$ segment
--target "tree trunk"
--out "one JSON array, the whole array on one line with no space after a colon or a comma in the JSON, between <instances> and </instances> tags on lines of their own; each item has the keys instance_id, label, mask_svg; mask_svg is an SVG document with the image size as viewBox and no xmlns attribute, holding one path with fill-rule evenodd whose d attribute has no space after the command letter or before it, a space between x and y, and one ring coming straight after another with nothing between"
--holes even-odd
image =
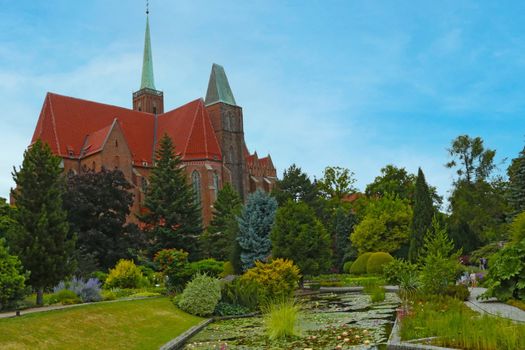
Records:
<instances>
[{"instance_id":1,"label":"tree trunk","mask_svg":"<svg viewBox=\"0 0 525 350\"><path fill-rule=\"evenodd\" d=\"M36 298L36 302L37 306L43 306L43 295L44 293L43 288L38 288L37 291Z\"/></svg>"}]
</instances>

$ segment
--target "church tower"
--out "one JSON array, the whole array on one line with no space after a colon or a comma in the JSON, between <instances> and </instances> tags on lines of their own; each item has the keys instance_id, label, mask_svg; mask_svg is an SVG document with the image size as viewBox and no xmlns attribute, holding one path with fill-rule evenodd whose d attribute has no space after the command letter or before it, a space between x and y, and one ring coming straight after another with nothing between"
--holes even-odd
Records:
<instances>
[{"instance_id":1,"label":"church tower","mask_svg":"<svg viewBox=\"0 0 525 350\"><path fill-rule=\"evenodd\" d=\"M235 100L223 67L217 64L213 64L210 76L209 83L205 100L205 104L222 151L223 159L225 166L230 172L232 185L243 199L247 197L248 190L245 181L246 173L245 156L244 152L245 148L243 125L243 117L242 108L237 105Z\"/></svg>"},{"instance_id":2,"label":"church tower","mask_svg":"<svg viewBox=\"0 0 525 350\"><path fill-rule=\"evenodd\" d=\"M143 61L141 84L140 89L133 93L133 110L141 111L154 114L156 115L164 113L163 96L163 92L155 89L153 67L151 44L149 24L149 8L146 11L146 24L145 37Z\"/></svg>"}]
</instances>

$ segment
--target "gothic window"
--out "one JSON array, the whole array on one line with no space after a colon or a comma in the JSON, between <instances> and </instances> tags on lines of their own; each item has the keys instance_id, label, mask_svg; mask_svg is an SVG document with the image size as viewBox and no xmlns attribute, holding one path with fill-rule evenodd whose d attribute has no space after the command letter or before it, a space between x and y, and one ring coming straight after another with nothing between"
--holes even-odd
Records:
<instances>
[{"instance_id":1,"label":"gothic window","mask_svg":"<svg viewBox=\"0 0 525 350\"><path fill-rule=\"evenodd\" d=\"M116 138L115 143L115 147L118 148L118 141Z\"/></svg>"},{"instance_id":2,"label":"gothic window","mask_svg":"<svg viewBox=\"0 0 525 350\"><path fill-rule=\"evenodd\" d=\"M230 115L228 114L226 114L224 118L225 125L224 128L226 131L230 131L231 130L230 119Z\"/></svg>"},{"instance_id":3,"label":"gothic window","mask_svg":"<svg viewBox=\"0 0 525 350\"><path fill-rule=\"evenodd\" d=\"M120 164L120 158L118 155L114 157L114 168L117 169L119 168Z\"/></svg>"},{"instance_id":4,"label":"gothic window","mask_svg":"<svg viewBox=\"0 0 525 350\"><path fill-rule=\"evenodd\" d=\"M92 171L95 171L96 169L96 163L94 160L92 163Z\"/></svg>"},{"instance_id":5,"label":"gothic window","mask_svg":"<svg viewBox=\"0 0 525 350\"><path fill-rule=\"evenodd\" d=\"M195 194L195 201L197 205L200 205L201 203L201 199L200 180L200 175L198 171L196 170L192 172L191 178L192 176L192 183Z\"/></svg>"},{"instance_id":6,"label":"gothic window","mask_svg":"<svg viewBox=\"0 0 525 350\"><path fill-rule=\"evenodd\" d=\"M234 156L233 158L234 153L233 146L230 146L229 151L227 155L227 162L231 164L233 163L233 160Z\"/></svg>"},{"instance_id":7,"label":"gothic window","mask_svg":"<svg viewBox=\"0 0 525 350\"><path fill-rule=\"evenodd\" d=\"M142 111L142 106L141 102L138 102L138 111Z\"/></svg>"},{"instance_id":8,"label":"gothic window","mask_svg":"<svg viewBox=\"0 0 525 350\"><path fill-rule=\"evenodd\" d=\"M212 177L213 183L214 199L217 199L219 187L219 177L217 173L215 172L214 172Z\"/></svg>"},{"instance_id":9,"label":"gothic window","mask_svg":"<svg viewBox=\"0 0 525 350\"><path fill-rule=\"evenodd\" d=\"M142 191L145 192L146 192L147 188L147 181L145 177L142 177L141 179L141 183Z\"/></svg>"}]
</instances>

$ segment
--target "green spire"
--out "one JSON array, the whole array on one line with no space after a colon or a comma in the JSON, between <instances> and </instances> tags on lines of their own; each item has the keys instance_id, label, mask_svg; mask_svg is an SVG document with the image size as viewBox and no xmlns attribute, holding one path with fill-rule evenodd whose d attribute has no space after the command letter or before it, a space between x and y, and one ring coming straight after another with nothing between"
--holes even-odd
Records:
<instances>
[{"instance_id":1,"label":"green spire","mask_svg":"<svg viewBox=\"0 0 525 350\"><path fill-rule=\"evenodd\" d=\"M147 16L145 36L144 51L142 72L141 85L140 89L146 88L155 90L154 78L153 67L152 55L150 35L149 22L149 16L147 11Z\"/></svg>"},{"instance_id":2,"label":"green spire","mask_svg":"<svg viewBox=\"0 0 525 350\"><path fill-rule=\"evenodd\" d=\"M232 105L236 105L235 100L223 67L219 65L214 63L212 66L212 70L210 76L208 88L205 100L205 105L210 105L215 103L220 102L226 103Z\"/></svg>"}]
</instances>

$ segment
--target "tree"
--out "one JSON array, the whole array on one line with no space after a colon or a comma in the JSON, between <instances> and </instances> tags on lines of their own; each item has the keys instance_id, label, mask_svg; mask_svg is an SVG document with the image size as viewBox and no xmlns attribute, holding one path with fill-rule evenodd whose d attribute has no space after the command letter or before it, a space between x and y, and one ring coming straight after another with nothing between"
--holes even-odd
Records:
<instances>
[{"instance_id":1,"label":"tree","mask_svg":"<svg viewBox=\"0 0 525 350\"><path fill-rule=\"evenodd\" d=\"M25 269L30 270L29 284L37 290L37 305L43 305L43 289L55 285L73 271L75 267L73 256L75 240L69 233L69 225L67 221L67 214L63 207L64 182L62 176L61 159L53 155L49 146L38 140L24 153L24 158L21 169L13 171L13 177L17 187L11 192L17 206L16 219L20 226L20 230L10 236L9 245L13 252L18 255Z\"/></svg>"},{"instance_id":2,"label":"tree","mask_svg":"<svg viewBox=\"0 0 525 350\"><path fill-rule=\"evenodd\" d=\"M294 202L290 200L278 209L276 214L275 221L271 234L271 238L273 247L272 252L273 257L280 258L291 259L299 268L303 274L310 275L317 275L321 273L327 272L331 265L331 241L328 233L320 221L316 218L315 213L308 205L302 202Z\"/></svg>"},{"instance_id":3,"label":"tree","mask_svg":"<svg viewBox=\"0 0 525 350\"><path fill-rule=\"evenodd\" d=\"M389 196L385 196L374 200L370 200L365 210L365 214L362 220L355 228L350 237L353 246L357 248L359 253L380 251L392 253L398 251L402 246L408 242L410 223L412 219L412 209L406 199L405 200Z\"/></svg>"},{"instance_id":4,"label":"tree","mask_svg":"<svg viewBox=\"0 0 525 350\"><path fill-rule=\"evenodd\" d=\"M446 290L447 286L455 282L458 274L461 269L458 261L462 251L454 251L454 242L448 238L447 229L440 224L436 217L434 218L431 227L427 233L424 243L423 252L420 256L420 261L422 266L421 275L421 281L423 292L431 294L443 294Z\"/></svg>"},{"instance_id":5,"label":"tree","mask_svg":"<svg viewBox=\"0 0 525 350\"><path fill-rule=\"evenodd\" d=\"M139 217L154 240L152 248L153 253L161 249L172 248L182 249L190 253L190 258L196 258L197 252L197 238L202 231L200 209L195 197L195 193L192 188L187 182L180 156L175 153L171 138L166 133L159 142L159 148L156 154L156 162L149 179L150 183L146 191L144 206L147 211Z\"/></svg>"},{"instance_id":6,"label":"tree","mask_svg":"<svg viewBox=\"0 0 525 350\"><path fill-rule=\"evenodd\" d=\"M365 192L367 196L372 198L376 197L380 197L388 194L396 196L401 199L408 199L413 206L415 199L416 183L417 177L413 174L407 172L405 168L399 168L394 165L387 165L381 169L381 175L375 178L373 182L367 185ZM442 197L438 195L437 190L435 187L427 185L434 205L437 208L442 205Z\"/></svg>"},{"instance_id":7,"label":"tree","mask_svg":"<svg viewBox=\"0 0 525 350\"><path fill-rule=\"evenodd\" d=\"M242 202L238 194L229 183L226 183L222 189L218 192L217 199L214 204L213 217L207 232L209 243L209 256L215 259L222 261L228 260L235 244L235 238L236 230L232 230L232 223L236 223L236 217L240 214L242 207Z\"/></svg>"},{"instance_id":8,"label":"tree","mask_svg":"<svg viewBox=\"0 0 525 350\"><path fill-rule=\"evenodd\" d=\"M456 172L459 177L459 180L464 180L468 183L472 183L481 180L486 180L494 169L495 167L493 162L496 151L491 149L484 149L483 140L479 137L472 138L467 135L461 135L452 141L451 149L448 149L449 154L453 159L445 165L449 168L457 168Z\"/></svg>"},{"instance_id":9,"label":"tree","mask_svg":"<svg viewBox=\"0 0 525 350\"><path fill-rule=\"evenodd\" d=\"M5 244L5 239L1 238L0 239L0 310L10 306L24 296L26 291L25 285L25 281L28 277L27 274L23 272L22 266L18 257L9 254L9 252Z\"/></svg>"},{"instance_id":10,"label":"tree","mask_svg":"<svg viewBox=\"0 0 525 350\"><path fill-rule=\"evenodd\" d=\"M474 183L462 182L457 183L449 200L451 213L449 219L450 236L454 241L457 248L463 248L465 253L469 253L487 243L493 241L503 239L506 234L506 213L509 212L505 195L506 191L505 183L480 181Z\"/></svg>"},{"instance_id":11,"label":"tree","mask_svg":"<svg viewBox=\"0 0 525 350\"><path fill-rule=\"evenodd\" d=\"M5 199L0 197L0 239L8 237L9 232L18 230L16 220L14 219L15 215L15 208L6 203Z\"/></svg>"},{"instance_id":12,"label":"tree","mask_svg":"<svg viewBox=\"0 0 525 350\"><path fill-rule=\"evenodd\" d=\"M435 211L432 201L431 195L422 170L419 167L416 182L414 198L413 216L412 220L409 253L409 259L412 263L416 261L424 242L424 238L426 233L432 225L432 221Z\"/></svg>"},{"instance_id":13,"label":"tree","mask_svg":"<svg viewBox=\"0 0 525 350\"><path fill-rule=\"evenodd\" d=\"M354 177L355 174L346 168L338 167L326 167L323 174L323 178L317 183L321 192L326 198L339 200L343 198L347 195L356 192L354 185L356 181Z\"/></svg>"},{"instance_id":14,"label":"tree","mask_svg":"<svg viewBox=\"0 0 525 350\"><path fill-rule=\"evenodd\" d=\"M256 260L265 262L270 253L271 249L270 231L274 222L277 205L276 200L260 190L249 195L247 202L238 220L239 228L239 233L237 238L240 248L240 258L242 265L244 271L254 266Z\"/></svg>"},{"instance_id":15,"label":"tree","mask_svg":"<svg viewBox=\"0 0 525 350\"><path fill-rule=\"evenodd\" d=\"M399 198L412 200L415 190L415 183L416 179L414 175L407 172L405 168L399 168L394 165L389 164L381 169L381 175L375 178L373 182L366 187L365 194L369 197L380 197L388 194L395 195Z\"/></svg>"},{"instance_id":16,"label":"tree","mask_svg":"<svg viewBox=\"0 0 525 350\"><path fill-rule=\"evenodd\" d=\"M512 218L516 216L517 214L525 211L525 147L520 153L518 157L513 159L511 165L508 167L507 172L509 179L509 184L508 199L510 206L511 211L509 216Z\"/></svg>"},{"instance_id":17,"label":"tree","mask_svg":"<svg viewBox=\"0 0 525 350\"><path fill-rule=\"evenodd\" d=\"M293 163L289 168L284 171L282 180L278 181L276 186L272 192L272 194L276 199L279 205L285 204L288 200L299 201L303 201L310 204L316 200L318 193L317 187L309 178L307 174L302 171L300 167L298 167Z\"/></svg>"},{"instance_id":18,"label":"tree","mask_svg":"<svg viewBox=\"0 0 525 350\"><path fill-rule=\"evenodd\" d=\"M346 259L353 254L358 254L355 250L351 252L351 242L349 239L350 234L353 230L357 222L357 218L351 209L345 208L344 206L340 206L335 209L335 211L330 221L329 230L332 238L333 256L333 265L339 270L341 270Z\"/></svg>"},{"instance_id":19,"label":"tree","mask_svg":"<svg viewBox=\"0 0 525 350\"><path fill-rule=\"evenodd\" d=\"M126 219L130 212L130 207L133 202L133 195L129 191L132 187L120 170L107 170L103 168L99 173L88 170L79 174L68 174L66 183L67 191L64 197L64 207L67 211L71 230L77 234L77 253L80 261L86 261L93 260L91 264L97 269L101 268L106 270L114 266L121 259L128 259L135 258L143 240L132 233L141 232L132 228L133 224L126 225ZM84 275L92 272L81 267Z\"/></svg>"}]
</instances>

